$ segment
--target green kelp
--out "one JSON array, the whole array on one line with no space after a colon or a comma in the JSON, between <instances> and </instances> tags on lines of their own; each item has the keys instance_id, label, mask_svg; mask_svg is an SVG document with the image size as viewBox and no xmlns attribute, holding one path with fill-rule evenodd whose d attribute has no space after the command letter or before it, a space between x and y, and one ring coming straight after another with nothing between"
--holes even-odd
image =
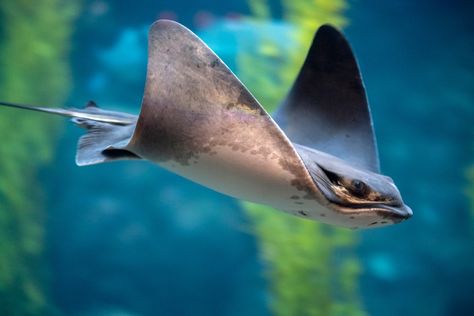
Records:
<instances>
[{"instance_id":1,"label":"green kelp","mask_svg":"<svg viewBox=\"0 0 474 316\"><path fill-rule=\"evenodd\" d=\"M275 315L364 315L358 296L357 280L360 273L359 261L354 253L354 247L357 242L357 233L343 229L339 229L315 222L304 220L273 210L268 207L244 202L245 210L251 219L256 233L263 258L266 264L272 292L271 305ZM270 34L250 53L244 49L239 54L237 63L239 76L268 110L273 111L284 97L302 64L316 29L323 23L330 23L339 27L343 26L346 22L342 14L347 2L340 0L308 0L302 1L282 0L283 15L288 24L295 26L292 31L293 45L289 54L285 55L286 51L281 49L281 37ZM254 15L253 19L255 23L265 23L265 19L271 19L271 13L265 0L250 1L250 6Z\"/></svg>"},{"instance_id":2,"label":"green kelp","mask_svg":"<svg viewBox=\"0 0 474 316\"><path fill-rule=\"evenodd\" d=\"M291 215L280 213L265 206L249 203L244 203L246 210L253 222L258 237L263 258L268 265L267 271L273 296L271 304L276 315L364 315L360 307L357 294L357 280L360 270L359 263L352 253L356 238L351 231L343 229L335 229L325 225L306 220L300 220Z\"/></svg>"},{"instance_id":3,"label":"green kelp","mask_svg":"<svg viewBox=\"0 0 474 316\"><path fill-rule=\"evenodd\" d=\"M41 189L36 180L39 167L51 159L54 136L58 126L46 116L3 109L0 116L0 131L3 136L0 150L0 315L51 315L54 309L48 300L47 270L44 257L44 230L45 214L42 205ZM33 1L1 0L0 5L0 100L39 104L61 104L69 88L69 72L66 57L71 35L71 25L77 8L72 1L53 0Z\"/></svg>"}]
</instances>

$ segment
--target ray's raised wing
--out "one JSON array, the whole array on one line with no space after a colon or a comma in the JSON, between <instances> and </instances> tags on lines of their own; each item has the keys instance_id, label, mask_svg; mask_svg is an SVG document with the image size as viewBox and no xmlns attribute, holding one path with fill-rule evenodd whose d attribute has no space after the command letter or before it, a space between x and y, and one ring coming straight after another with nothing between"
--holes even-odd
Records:
<instances>
[{"instance_id":1,"label":"ray's raised wing","mask_svg":"<svg viewBox=\"0 0 474 316\"><path fill-rule=\"evenodd\" d=\"M312 148L329 153L359 167L379 173L379 163L377 150L370 111L363 83L356 60L348 43L342 34L330 25L323 25L317 32L302 68L292 88L276 114L276 121L283 129L291 141Z\"/></svg>"}]
</instances>

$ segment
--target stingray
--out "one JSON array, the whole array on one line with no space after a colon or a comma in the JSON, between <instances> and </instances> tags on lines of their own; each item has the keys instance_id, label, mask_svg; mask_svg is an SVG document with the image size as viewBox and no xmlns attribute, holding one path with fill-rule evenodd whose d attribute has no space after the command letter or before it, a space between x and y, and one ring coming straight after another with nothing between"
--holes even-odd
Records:
<instances>
[{"instance_id":1,"label":"stingray","mask_svg":"<svg viewBox=\"0 0 474 316\"><path fill-rule=\"evenodd\" d=\"M392 179L380 174L378 154L368 102L356 60L347 41L339 31L330 25L324 25L318 29L305 61L290 91L273 118L267 112L214 52L190 30L175 21L159 20L152 25L149 32L147 75L141 109L138 116L126 113L104 110L91 101L83 108L50 108L2 102L2 105L57 114L68 117L88 132L79 139L76 157L76 165L83 166L121 160L147 160L184 177L222 193L240 199L267 205L301 217L335 225L353 228L377 227L400 222L410 217L413 212L404 203Z\"/></svg>"}]
</instances>

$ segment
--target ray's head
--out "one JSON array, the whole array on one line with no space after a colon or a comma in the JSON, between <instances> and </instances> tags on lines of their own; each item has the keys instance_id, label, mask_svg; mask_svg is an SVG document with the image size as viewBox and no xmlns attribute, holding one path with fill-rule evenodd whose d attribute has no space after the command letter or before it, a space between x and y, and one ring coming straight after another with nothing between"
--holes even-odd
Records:
<instances>
[{"instance_id":1,"label":"ray's head","mask_svg":"<svg viewBox=\"0 0 474 316\"><path fill-rule=\"evenodd\" d=\"M328 203L327 207L339 214L337 221L344 226L355 228L369 228L383 226L398 223L407 219L413 215L412 211L403 201L399 191L391 178L386 176L354 167L341 160L326 154L322 154L321 159L318 158L317 169L314 174L317 185L326 199Z\"/></svg>"}]
</instances>

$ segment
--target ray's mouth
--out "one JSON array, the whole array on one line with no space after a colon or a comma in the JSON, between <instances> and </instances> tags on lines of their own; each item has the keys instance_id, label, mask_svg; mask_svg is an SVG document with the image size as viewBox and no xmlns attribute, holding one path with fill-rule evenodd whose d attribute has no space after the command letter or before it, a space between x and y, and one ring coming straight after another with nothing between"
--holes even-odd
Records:
<instances>
[{"instance_id":1,"label":"ray's mouth","mask_svg":"<svg viewBox=\"0 0 474 316\"><path fill-rule=\"evenodd\" d=\"M371 211L375 213L382 218L390 220L396 223L406 220L412 217L413 213L410 207L402 203L400 204L367 204L351 205L347 204L339 203L333 201L333 203L342 207L349 210L356 212L359 210L367 211Z\"/></svg>"}]
</instances>

